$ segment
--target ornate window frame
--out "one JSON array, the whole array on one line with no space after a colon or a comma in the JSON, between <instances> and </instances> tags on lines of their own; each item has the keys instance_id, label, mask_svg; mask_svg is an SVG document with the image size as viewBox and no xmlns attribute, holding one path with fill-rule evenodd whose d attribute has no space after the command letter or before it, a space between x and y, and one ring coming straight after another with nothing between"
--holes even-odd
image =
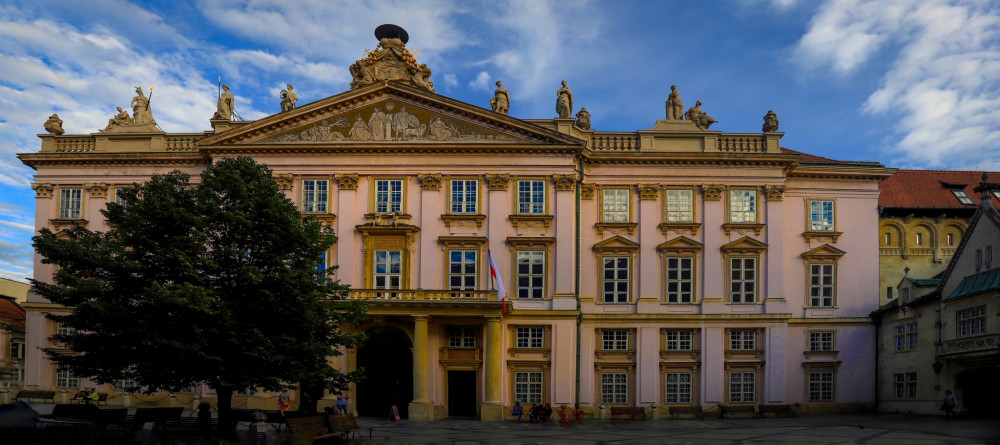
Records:
<instances>
[{"instance_id":1,"label":"ornate window frame","mask_svg":"<svg viewBox=\"0 0 1000 445\"><path fill-rule=\"evenodd\" d=\"M805 262L805 307L812 309L834 309L838 308L838 285L839 279L838 266L840 259L847 253L828 244L825 244L802 253L801 255ZM813 265L828 266L832 268L833 281L832 286L832 300L830 305L813 305L812 296Z\"/></svg>"},{"instance_id":2,"label":"ornate window frame","mask_svg":"<svg viewBox=\"0 0 1000 445\"><path fill-rule=\"evenodd\" d=\"M378 212L377 203L378 186L380 181L401 181L401 187L400 208L397 213L400 214L407 214L407 199L409 185L408 177L404 176L371 176L369 179L369 208L371 214L378 214L393 213L393 211ZM389 191L391 198L391 187ZM389 203L393 202L390 199Z\"/></svg>"},{"instance_id":3,"label":"ornate window frame","mask_svg":"<svg viewBox=\"0 0 1000 445\"><path fill-rule=\"evenodd\" d=\"M720 247L725 262L724 273L724 282L727 283L727 291L726 304L748 305L753 304L762 304L764 299L762 293L761 279L763 266L762 257L767 248L767 244L749 237L745 236L741 238L726 244ZM732 299L731 273L732 263L732 259L749 258L755 260L754 295L754 302L742 302L734 303Z\"/></svg>"},{"instance_id":4,"label":"ornate window frame","mask_svg":"<svg viewBox=\"0 0 1000 445\"><path fill-rule=\"evenodd\" d=\"M445 178L447 186L446 189L446 203L447 209L444 215L455 216L460 216L469 217L482 215L483 182L481 176L460 176L448 176ZM453 192L453 186L455 181L475 181L476 185L475 202L475 210L472 212L454 212L452 206ZM478 225L481 226L481 220Z\"/></svg>"},{"instance_id":5,"label":"ornate window frame","mask_svg":"<svg viewBox=\"0 0 1000 445\"><path fill-rule=\"evenodd\" d=\"M805 230L802 234L808 243L814 240L833 243L837 242L842 233L837 231L838 221L837 213L838 203L837 198L805 198ZM815 230L812 226L813 222L812 215L812 205L817 202L831 202L833 207L832 214L832 222L831 229L827 230Z\"/></svg>"},{"instance_id":6,"label":"ornate window frame","mask_svg":"<svg viewBox=\"0 0 1000 445\"><path fill-rule=\"evenodd\" d=\"M487 238L480 236L439 236L438 241L443 246L444 254L444 266L442 269L442 279L444 284L443 288L452 292L463 292L463 290L450 290L450 283L451 274L450 269L450 256L452 251L476 251L476 283L477 289L482 289L487 281L484 281L488 267L484 267L485 262L483 254L487 243Z\"/></svg>"},{"instance_id":7,"label":"ornate window frame","mask_svg":"<svg viewBox=\"0 0 1000 445\"><path fill-rule=\"evenodd\" d=\"M678 234L689 234L691 237L697 235L702 223L697 221L698 215L698 194L695 186L664 186L662 202L663 210L663 222L658 225L662 234L666 236L670 232L674 232ZM669 197L670 193L676 191L689 191L691 195L691 217L690 221L676 221L672 222L668 219L670 214Z\"/></svg>"},{"instance_id":8,"label":"ornate window frame","mask_svg":"<svg viewBox=\"0 0 1000 445\"><path fill-rule=\"evenodd\" d=\"M592 247L597 254L595 268L598 272L596 278L598 287L595 299L598 304L607 304L616 305L631 304L634 302L635 286L635 258L638 252L639 244L619 235L615 236L606 240L597 243ZM609 257L624 257L628 259L628 269L629 273L628 282L628 294L626 302L620 302L604 303L604 259Z\"/></svg>"},{"instance_id":9,"label":"ornate window frame","mask_svg":"<svg viewBox=\"0 0 1000 445\"><path fill-rule=\"evenodd\" d=\"M332 214L332 188L333 178L328 175L309 175L307 176L301 176L296 178L299 187L297 192L298 200L298 208L300 213L317 215ZM306 201L306 181L322 181L326 183L326 198L322 203L327 208L323 211L307 211L305 207ZM322 202L320 201L310 201L313 202Z\"/></svg>"},{"instance_id":10,"label":"ornate window frame","mask_svg":"<svg viewBox=\"0 0 1000 445\"><path fill-rule=\"evenodd\" d=\"M517 295L518 291L517 255L519 251L544 251L542 298L538 300L529 298L524 301L540 301L549 300L553 297L550 292L551 286L552 267L550 259L552 255L552 250L555 243L555 237L508 237L505 242L510 246L511 254L511 271L513 271L513 298L520 300Z\"/></svg>"},{"instance_id":11,"label":"ornate window frame","mask_svg":"<svg viewBox=\"0 0 1000 445\"><path fill-rule=\"evenodd\" d=\"M837 399L837 392L838 372L841 362L839 361L808 361L802 363L803 368L804 398L809 403L834 403ZM811 397L811 373L832 373L832 382L831 396L830 400L813 400Z\"/></svg>"},{"instance_id":12,"label":"ornate window frame","mask_svg":"<svg viewBox=\"0 0 1000 445\"><path fill-rule=\"evenodd\" d=\"M703 249L703 244L685 236L679 236L658 245L656 250L660 253L663 275L663 279L661 295L661 300L662 304L671 304L675 305L686 304L697 304L700 300L698 297L698 282L699 272L698 267L700 254ZM670 258L687 258L691 259L691 301L687 302L670 302L668 296L668 265Z\"/></svg>"},{"instance_id":13,"label":"ornate window frame","mask_svg":"<svg viewBox=\"0 0 1000 445\"><path fill-rule=\"evenodd\" d=\"M605 230L623 230L629 235L633 235L638 224L634 222L634 195L631 186L611 185L600 185L597 194L598 198L597 209L599 209L598 222L595 223L598 235L603 235ZM625 191L627 207L627 216L625 221L607 221L604 207L605 201L605 192L612 190Z\"/></svg>"}]
</instances>

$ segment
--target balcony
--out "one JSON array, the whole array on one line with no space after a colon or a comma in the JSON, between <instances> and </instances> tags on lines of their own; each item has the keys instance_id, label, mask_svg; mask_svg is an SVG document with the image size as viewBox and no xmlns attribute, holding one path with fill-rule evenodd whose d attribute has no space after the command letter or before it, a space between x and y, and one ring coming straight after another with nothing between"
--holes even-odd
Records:
<instances>
[{"instance_id":1,"label":"balcony","mask_svg":"<svg viewBox=\"0 0 1000 445\"><path fill-rule=\"evenodd\" d=\"M367 311L371 315L406 316L419 315L442 316L470 316L475 317L502 315L502 304L497 300L497 291L479 290L468 291L407 289L394 290L376 289L352 289L346 299L366 301L368 307Z\"/></svg>"},{"instance_id":2,"label":"balcony","mask_svg":"<svg viewBox=\"0 0 1000 445\"><path fill-rule=\"evenodd\" d=\"M1000 334L992 334L972 337L967 337L944 341L942 357L946 357L958 359L986 355L992 355L1000 353Z\"/></svg>"},{"instance_id":3,"label":"balcony","mask_svg":"<svg viewBox=\"0 0 1000 445\"><path fill-rule=\"evenodd\" d=\"M405 301L424 302L440 301L445 302L476 302L497 303L497 292L481 290L475 291L433 290L396 290L374 289L352 289L348 297L349 300Z\"/></svg>"}]
</instances>

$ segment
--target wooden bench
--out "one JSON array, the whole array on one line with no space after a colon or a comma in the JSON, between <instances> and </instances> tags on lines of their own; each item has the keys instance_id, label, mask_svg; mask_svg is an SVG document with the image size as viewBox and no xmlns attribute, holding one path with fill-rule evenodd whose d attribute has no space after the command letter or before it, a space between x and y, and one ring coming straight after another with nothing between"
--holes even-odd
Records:
<instances>
[{"instance_id":1,"label":"wooden bench","mask_svg":"<svg viewBox=\"0 0 1000 445\"><path fill-rule=\"evenodd\" d=\"M641 407L613 407L610 408L612 419L612 423L631 423L638 419L646 420L645 409Z\"/></svg>"},{"instance_id":2,"label":"wooden bench","mask_svg":"<svg viewBox=\"0 0 1000 445\"><path fill-rule=\"evenodd\" d=\"M291 435L291 445L302 445L311 444L328 439L341 437L344 433L331 433L327 423L325 415L310 415L312 416L294 417L286 418L286 424Z\"/></svg>"},{"instance_id":3,"label":"wooden bench","mask_svg":"<svg viewBox=\"0 0 1000 445\"><path fill-rule=\"evenodd\" d=\"M96 401L90 399L84 398L74 398L72 403L83 404L87 404L94 401L96 405L107 405L108 393L97 393L98 397Z\"/></svg>"},{"instance_id":4,"label":"wooden bench","mask_svg":"<svg viewBox=\"0 0 1000 445\"><path fill-rule=\"evenodd\" d=\"M684 405L686 406L669 406L669 411L671 419L675 419L679 416L684 415L691 415L695 416L700 419L704 420L704 412L701 406L694 405L696 406Z\"/></svg>"},{"instance_id":5,"label":"wooden bench","mask_svg":"<svg viewBox=\"0 0 1000 445\"><path fill-rule=\"evenodd\" d=\"M133 429L142 429L145 423L153 423L153 430L162 430L167 429L174 430L179 428L184 407L143 407L136 409L134 414L128 417L126 423L130 425Z\"/></svg>"},{"instance_id":6,"label":"wooden bench","mask_svg":"<svg viewBox=\"0 0 1000 445\"><path fill-rule=\"evenodd\" d=\"M733 414L745 413L750 415L750 417L754 417L756 414L754 405L719 405L719 417L724 419Z\"/></svg>"},{"instance_id":7,"label":"wooden bench","mask_svg":"<svg viewBox=\"0 0 1000 445\"><path fill-rule=\"evenodd\" d=\"M20 390L13 400L18 401L22 401L22 399L35 399L44 401L47 400L54 404L55 391L31 390Z\"/></svg>"},{"instance_id":8,"label":"wooden bench","mask_svg":"<svg viewBox=\"0 0 1000 445\"><path fill-rule=\"evenodd\" d=\"M763 405L758 405L758 417L764 418L768 414L782 415L786 417L797 417L796 406L789 404L781 404Z\"/></svg>"},{"instance_id":9,"label":"wooden bench","mask_svg":"<svg viewBox=\"0 0 1000 445\"><path fill-rule=\"evenodd\" d=\"M584 416L582 410L576 409L558 409L554 411L559 418L559 422L561 426L568 426L583 423ZM551 422L551 415L550 417L550 424Z\"/></svg>"},{"instance_id":10,"label":"wooden bench","mask_svg":"<svg viewBox=\"0 0 1000 445\"><path fill-rule=\"evenodd\" d=\"M351 414L327 414L327 421L330 433L339 434L345 437L349 435L357 436L360 431L367 430L369 433L369 438L372 439L373 429L375 427L360 427L357 423L356 418Z\"/></svg>"}]
</instances>

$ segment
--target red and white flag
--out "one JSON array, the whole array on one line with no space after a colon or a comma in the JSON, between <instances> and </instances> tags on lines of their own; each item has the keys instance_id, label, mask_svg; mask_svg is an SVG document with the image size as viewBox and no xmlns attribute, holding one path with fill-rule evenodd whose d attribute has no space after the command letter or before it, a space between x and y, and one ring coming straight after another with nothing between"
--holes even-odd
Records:
<instances>
[{"instance_id":1,"label":"red and white flag","mask_svg":"<svg viewBox=\"0 0 1000 445\"><path fill-rule=\"evenodd\" d=\"M495 262L492 256L491 252L488 252L489 257L490 271L492 277L495 283L498 296L498 300L502 302L503 308L503 313L506 313L506 300L505 302L506 292L503 283L502 279L499 273Z\"/></svg>"}]
</instances>

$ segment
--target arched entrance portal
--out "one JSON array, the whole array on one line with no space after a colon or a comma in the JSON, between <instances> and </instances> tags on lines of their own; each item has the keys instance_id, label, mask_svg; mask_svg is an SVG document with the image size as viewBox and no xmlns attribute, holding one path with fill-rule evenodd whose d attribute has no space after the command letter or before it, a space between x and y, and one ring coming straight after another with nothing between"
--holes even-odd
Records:
<instances>
[{"instance_id":1,"label":"arched entrance portal","mask_svg":"<svg viewBox=\"0 0 1000 445\"><path fill-rule=\"evenodd\" d=\"M356 406L360 416L387 417L392 405L396 405L402 418L408 418L407 409L413 395L412 352L412 345L408 336L399 329L388 326L382 326L366 331L368 337L365 343L358 351L357 366L365 369L365 379L357 384Z\"/></svg>"},{"instance_id":2,"label":"arched entrance portal","mask_svg":"<svg viewBox=\"0 0 1000 445\"><path fill-rule=\"evenodd\" d=\"M972 416L995 417L1000 415L1000 408L998 408L997 401L1000 397L1000 384L997 380L998 368L980 368L962 371L956 375L956 386L961 389L961 394L958 399L961 408L965 410Z\"/></svg>"}]
</instances>

